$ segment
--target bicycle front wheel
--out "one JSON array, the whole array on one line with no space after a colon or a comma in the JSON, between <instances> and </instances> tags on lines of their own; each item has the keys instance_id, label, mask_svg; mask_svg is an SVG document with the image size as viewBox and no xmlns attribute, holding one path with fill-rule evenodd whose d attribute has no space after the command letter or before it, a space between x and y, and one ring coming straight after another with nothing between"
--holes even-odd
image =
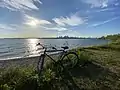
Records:
<instances>
[{"instance_id":1,"label":"bicycle front wheel","mask_svg":"<svg viewBox=\"0 0 120 90\"><path fill-rule=\"evenodd\" d=\"M78 55L74 52L69 52L64 55L63 56L61 60L61 62L64 67L68 69L70 69L75 68L73 67L77 65L75 64L77 64L79 59Z\"/></svg>"},{"instance_id":2,"label":"bicycle front wheel","mask_svg":"<svg viewBox=\"0 0 120 90\"><path fill-rule=\"evenodd\" d=\"M44 61L45 56L43 55L41 55L38 62L37 66L37 70L39 74L41 73L43 69Z\"/></svg>"}]
</instances>

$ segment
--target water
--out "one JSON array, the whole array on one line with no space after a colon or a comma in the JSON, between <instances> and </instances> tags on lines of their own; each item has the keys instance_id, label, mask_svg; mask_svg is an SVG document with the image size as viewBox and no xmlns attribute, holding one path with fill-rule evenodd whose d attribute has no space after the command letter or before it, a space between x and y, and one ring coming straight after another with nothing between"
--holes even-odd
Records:
<instances>
[{"instance_id":1,"label":"water","mask_svg":"<svg viewBox=\"0 0 120 90\"><path fill-rule=\"evenodd\" d=\"M40 43L48 47L54 46L58 48L60 48L62 46L66 46L66 45L70 47L70 49L73 48L80 47L84 47L94 45L99 45L108 43L109 42L105 40L93 39L0 39L0 60L4 60L14 58L27 57L38 56L42 50L41 51L37 49L41 47L35 45L38 43Z\"/></svg>"}]
</instances>

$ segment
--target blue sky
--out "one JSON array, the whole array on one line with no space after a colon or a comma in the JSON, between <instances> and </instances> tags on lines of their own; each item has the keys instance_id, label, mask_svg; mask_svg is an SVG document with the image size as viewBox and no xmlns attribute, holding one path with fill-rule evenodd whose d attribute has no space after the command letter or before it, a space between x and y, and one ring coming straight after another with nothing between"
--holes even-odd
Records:
<instances>
[{"instance_id":1,"label":"blue sky","mask_svg":"<svg viewBox=\"0 0 120 90\"><path fill-rule=\"evenodd\" d=\"M109 34L113 34L120 33L120 0L0 0L0 38L12 38L39 37L52 37L68 35L69 36L89 37L98 37Z\"/></svg>"}]
</instances>

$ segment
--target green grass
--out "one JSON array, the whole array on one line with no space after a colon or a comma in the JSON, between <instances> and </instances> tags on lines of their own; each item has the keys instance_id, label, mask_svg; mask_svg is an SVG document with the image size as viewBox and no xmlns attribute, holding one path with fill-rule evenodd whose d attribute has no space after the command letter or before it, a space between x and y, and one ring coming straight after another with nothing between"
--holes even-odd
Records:
<instances>
[{"instance_id":1,"label":"green grass","mask_svg":"<svg viewBox=\"0 0 120 90\"><path fill-rule=\"evenodd\" d=\"M25 87L29 88L27 87L32 88L34 88L36 84L34 83L35 81L34 80L36 79L36 75L34 70L33 67L21 68L15 67L17 68L10 68L6 70L5 69L2 73L1 71L0 78L0 85L1 83L0 88L1 88L0 90L2 90L2 89L5 90L22 90L22 88L27 88Z\"/></svg>"}]
</instances>

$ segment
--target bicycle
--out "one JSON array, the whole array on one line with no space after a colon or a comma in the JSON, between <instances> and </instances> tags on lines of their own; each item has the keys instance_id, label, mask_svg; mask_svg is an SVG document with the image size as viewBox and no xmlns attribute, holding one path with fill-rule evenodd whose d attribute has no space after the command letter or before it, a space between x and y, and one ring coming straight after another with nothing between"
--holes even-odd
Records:
<instances>
[{"instance_id":1,"label":"bicycle","mask_svg":"<svg viewBox=\"0 0 120 90\"><path fill-rule=\"evenodd\" d=\"M72 78L71 74L70 74L69 70L73 68L77 65L79 59L78 55L74 52L68 52L69 47L68 46L62 47L60 48L62 49L57 49L56 47L52 47L51 46L52 50L48 50L48 48L43 45L39 43L36 45L40 45L42 48L43 50L44 48L43 54L41 54L41 57L40 55L39 60L37 64L37 69L40 83L41 82L43 82L42 77L44 77L45 72L43 72L47 69L43 70L43 68L45 60L46 55L51 60L55 63L52 64L54 65L52 70L54 71L55 69L56 74L56 78L55 78L56 80L61 82L61 81L67 86L69 90L73 90L73 87L71 86L72 82L75 87L77 85L75 84L73 79ZM61 52L59 56L61 57L56 61L55 59L54 59L48 54L46 53L49 52ZM48 67L51 68L51 67L52 66ZM50 84L51 86L53 85L51 84ZM66 77L67 75L67 79ZM68 79L69 77L69 81Z\"/></svg>"},{"instance_id":2,"label":"bicycle","mask_svg":"<svg viewBox=\"0 0 120 90\"><path fill-rule=\"evenodd\" d=\"M52 50L47 50L47 47L46 47L40 43L36 44L39 45L43 48L41 49L44 49L43 55L42 53L41 55L38 62L37 67L37 69L40 75L43 69L44 63L44 61L46 56L55 63L57 63L64 69L68 69L66 70L70 69L75 68L73 67L77 65L75 64L77 64L79 59L78 55L74 52L69 52L66 50L70 48L68 46L62 47L60 48L62 49L58 49L54 47L52 47ZM51 57L51 56L46 53L49 52L62 52L60 56L59 60L56 61L56 60Z\"/></svg>"}]
</instances>

